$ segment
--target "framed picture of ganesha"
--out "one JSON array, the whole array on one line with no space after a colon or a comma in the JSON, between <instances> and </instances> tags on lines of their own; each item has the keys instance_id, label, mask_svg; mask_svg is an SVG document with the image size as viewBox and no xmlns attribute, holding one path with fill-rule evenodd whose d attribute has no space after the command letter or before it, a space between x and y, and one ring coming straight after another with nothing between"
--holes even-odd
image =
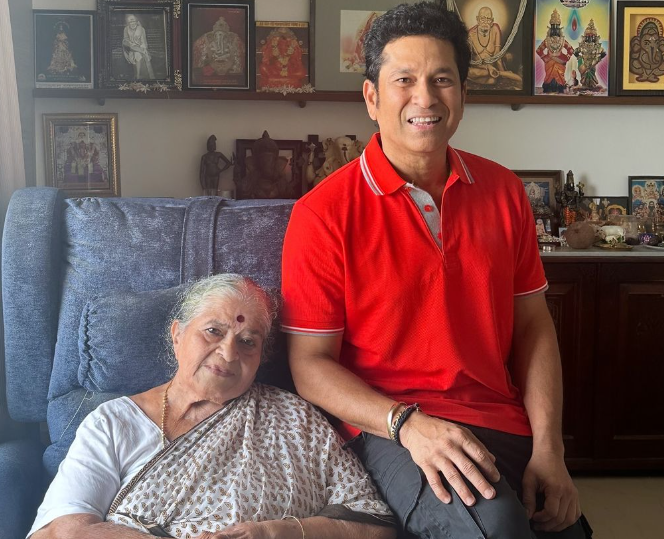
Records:
<instances>
[{"instance_id":1,"label":"framed picture of ganesha","mask_svg":"<svg viewBox=\"0 0 664 539\"><path fill-rule=\"evenodd\" d=\"M533 2L525 0L454 0L455 8L468 28L468 38L471 50L471 63L467 80L468 93L478 95L530 95L532 86L531 77L532 70L531 53L533 11Z\"/></svg>"},{"instance_id":2,"label":"framed picture of ganesha","mask_svg":"<svg viewBox=\"0 0 664 539\"><path fill-rule=\"evenodd\" d=\"M309 22L286 22L256 21L256 90L262 92L297 93L313 92L312 74L310 68L309 37Z\"/></svg>"},{"instance_id":3,"label":"framed picture of ganesha","mask_svg":"<svg viewBox=\"0 0 664 539\"><path fill-rule=\"evenodd\" d=\"M187 89L219 89L254 90L254 80L255 43L254 34L254 0L200 2L185 0L185 27L187 31L187 45L185 55L187 82Z\"/></svg>"},{"instance_id":4,"label":"framed picture of ganesha","mask_svg":"<svg viewBox=\"0 0 664 539\"><path fill-rule=\"evenodd\" d=\"M616 49L617 67L617 95L664 95L664 2L650 1L619 1L617 5L617 25L618 37Z\"/></svg>"},{"instance_id":5,"label":"framed picture of ganesha","mask_svg":"<svg viewBox=\"0 0 664 539\"><path fill-rule=\"evenodd\" d=\"M98 196L120 196L118 128L118 114L43 114L44 143L46 158L46 185L62 189L71 197Z\"/></svg>"}]
</instances>

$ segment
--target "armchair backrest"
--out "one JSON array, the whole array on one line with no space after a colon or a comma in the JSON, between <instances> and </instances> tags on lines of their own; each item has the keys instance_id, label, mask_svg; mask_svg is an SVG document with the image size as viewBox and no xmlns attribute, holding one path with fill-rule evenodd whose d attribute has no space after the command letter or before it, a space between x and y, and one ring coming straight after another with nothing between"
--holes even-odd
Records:
<instances>
[{"instance_id":1,"label":"armchair backrest","mask_svg":"<svg viewBox=\"0 0 664 539\"><path fill-rule=\"evenodd\" d=\"M232 201L214 197L203 197L184 200L165 199L95 198L65 199L62 191L51 188L27 188L14 193L8 210L3 239L2 266L7 404L11 417L17 421L34 422L47 421L52 444L45 453L44 463L48 472L54 475L72 440L83 417L102 402L123 393L123 389L108 391L95 381L86 380L87 368L81 369L83 350L90 345L82 335L82 313L91 300L118 293L137 294L165 290L213 273L232 272L247 275L264 287L278 289L280 285L282 244L293 201L279 200ZM282 340L275 345L275 355L262 375L264 381L288 387L290 383L285 360L283 344ZM119 316L136 314L119 311ZM128 379L136 373L125 372Z\"/></svg>"}]
</instances>

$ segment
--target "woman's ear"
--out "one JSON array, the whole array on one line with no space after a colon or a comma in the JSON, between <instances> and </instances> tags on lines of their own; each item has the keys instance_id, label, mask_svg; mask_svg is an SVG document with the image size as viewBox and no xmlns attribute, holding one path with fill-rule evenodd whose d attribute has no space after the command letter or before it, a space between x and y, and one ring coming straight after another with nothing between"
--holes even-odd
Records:
<instances>
[{"instance_id":1,"label":"woman's ear","mask_svg":"<svg viewBox=\"0 0 664 539\"><path fill-rule=\"evenodd\" d=\"M180 324L179 320L174 320L171 326L171 336L174 348L176 345L177 347L180 337Z\"/></svg>"}]
</instances>

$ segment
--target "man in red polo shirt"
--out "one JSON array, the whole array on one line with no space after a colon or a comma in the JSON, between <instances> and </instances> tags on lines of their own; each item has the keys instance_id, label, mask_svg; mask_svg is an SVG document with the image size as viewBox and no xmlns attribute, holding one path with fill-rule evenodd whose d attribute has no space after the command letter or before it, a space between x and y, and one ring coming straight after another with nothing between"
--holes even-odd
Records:
<instances>
[{"instance_id":1,"label":"man in red polo shirt","mask_svg":"<svg viewBox=\"0 0 664 539\"><path fill-rule=\"evenodd\" d=\"M555 532L555 537L584 538L591 533L581 516L578 495L564 464L561 428L561 368L555 332L543 295L547 285L538 251L533 217L521 181L506 169L488 160L451 148L448 143L462 118L470 56L466 31L458 16L431 3L399 6L376 20L365 40L367 69L364 95L370 117L379 123L380 134L373 137L362 156L328 178L296 203L285 239L283 258L284 331L289 333L289 359L294 380L300 395L339 418L346 438L361 433L352 443L406 531L417 536L463 539L482 537L516 539L537 537L539 532Z\"/></svg>"}]
</instances>

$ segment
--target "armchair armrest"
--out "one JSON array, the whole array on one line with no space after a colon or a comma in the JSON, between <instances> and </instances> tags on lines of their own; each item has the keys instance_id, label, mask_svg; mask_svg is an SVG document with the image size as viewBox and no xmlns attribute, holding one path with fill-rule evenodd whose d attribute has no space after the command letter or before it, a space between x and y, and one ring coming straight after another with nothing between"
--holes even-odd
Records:
<instances>
[{"instance_id":1,"label":"armchair armrest","mask_svg":"<svg viewBox=\"0 0 664 539\"><path fill-rule=\"evenodd\" d=\"M27 534L36 515L36 511L43 497L44 491L43 485L42 460L43 447L39 442L29 439L23 439L0 443L0 536L4 539L24 539Z\"/></svg>"}]
</instances>

